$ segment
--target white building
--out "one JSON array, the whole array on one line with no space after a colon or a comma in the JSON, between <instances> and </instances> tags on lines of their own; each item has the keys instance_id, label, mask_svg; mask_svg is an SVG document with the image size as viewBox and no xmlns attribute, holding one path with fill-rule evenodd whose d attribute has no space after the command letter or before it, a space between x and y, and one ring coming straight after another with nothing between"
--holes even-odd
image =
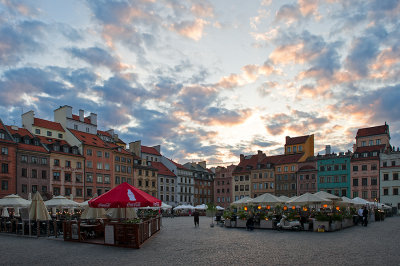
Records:
<instances>
[{"instance_id":1,"label":"white building","mask_svg":"<svg viewBox=\"0 0 400 266\"><path fill-rule=\"evenodd\" d=\"M400 182L399 178L400 172L400 151L394 151L390 152L381 153L380 156L380 202L393 207L397 209L397 213L400 213L400 196L399 192L400 188Z\"/></svg>"}]
</instances>

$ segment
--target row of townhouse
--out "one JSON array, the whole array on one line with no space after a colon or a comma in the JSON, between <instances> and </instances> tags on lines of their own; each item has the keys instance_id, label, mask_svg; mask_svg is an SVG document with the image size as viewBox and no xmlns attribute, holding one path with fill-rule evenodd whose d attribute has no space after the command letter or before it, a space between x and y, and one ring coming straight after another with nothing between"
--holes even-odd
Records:
<instances>
[{"instance_id":1,"label":"row of townhouse","mask_svg":"<svg viewBox=\"0 0 400 266\"><path fill-rule=\"evenodd\" d=\"M325 155L314 156L314 136L310 135L291 138L286 136L285 155L267 156L261 151L254 155L245 156L240 154L240 161L237 166L217 167L215 174L214 201L223 206L229 206L231 202L235 201L246 196L253 198L268 192L279 196L283 195L290 197L310 192L325 191L340 196L346 196L351 198L360 197L372 202L377 201L391 205L400 209L400 198L399 193L400 183L399 179L400 167L400 151L394 151L390 144L389 126L385 124L380 126L358 129L356 136L356 142L353 147L353 152L332 153L329 145L326 146Z\"/></svg>"},{"instance_id":2,"label":"row of townhouse","mask_svg":"<svg viewBox=\"0 0 400 266\"><path fill-rule=\"evenodd\" d=\"M112 130L102 131L97 129L97 115L93 113L85 117L83 110L79 110L79 115L72 114L72 106L62 106L54 111L54 121L36 118L34 112L30 111L22 115L22 127L4 125L0 119L1 172L0 177L1 186L0 193L0 198L13 193L17 193L24 198L28 198L29 194L39 191L46 200L54 195L72 196L76 201L83 201L104 193L121 183L126 182L133 185L151 195L159 198L174 206L181 204L198 204L211 202L213 197L213 173L208 170L204 161L198 164L190 163L185 167L161 155L160 150L160 145L152 147L143 146L140 141L131 142L128 147Z\"/></svg>"}]
</instances>

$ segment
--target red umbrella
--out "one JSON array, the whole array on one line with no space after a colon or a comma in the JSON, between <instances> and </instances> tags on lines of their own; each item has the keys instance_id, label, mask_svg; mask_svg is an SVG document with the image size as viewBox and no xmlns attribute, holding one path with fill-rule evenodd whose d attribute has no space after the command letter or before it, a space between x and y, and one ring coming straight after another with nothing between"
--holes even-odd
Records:
<instances>
[{"instance_id":1,"label":"red umbrella","mask_svg":"<svg viewBox=\"0 0 400 266\"><path fill-rule=\"evenodd\" d=\"M129 184L125 182L105 193L93 199L88 202L89 206L95 208L118 208L141 207L161 207L161 200L158 199Z\"/></svg>"}]
</instances>

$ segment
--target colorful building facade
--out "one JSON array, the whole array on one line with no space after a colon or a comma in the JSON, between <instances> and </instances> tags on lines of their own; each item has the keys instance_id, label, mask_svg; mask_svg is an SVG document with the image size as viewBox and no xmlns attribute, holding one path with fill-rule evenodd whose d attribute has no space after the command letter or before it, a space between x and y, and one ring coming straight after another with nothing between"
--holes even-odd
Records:
<instances>
[{"instance_id":1,"label":"colorful building facade","mask_svg":"<svg viewBox=\"0 0 400 266\"><path fill-rule=\"evenodd\" d=\"M0 198L1 198L10 194L17 194L17 187L16 178L17 174L16 170L17 156L17 144L14 140L12 136L9 132L6 127L0 119L0 163L1 167L0 178Z\"/></svg>"},{"instance_id":2,"label":"colorful building facade","mask_svg":"<svg viewBox=\"0 0 400 266\"><path fill-rule=\"evenodd\" d=\"M233 178L232 173L236 167L235 165L229 165L231 166L224 167L220 167L220 166L215 169L214 188L214 203L224 208L225 208L229 207L233 197L232 196L232 180Z\"/></svg>"},{"instance_id":3,"label":"colorful building facade","mask_svg":"<svg viewBox=\"0 0 400 266\"><path fill-rule=\"evenodd\" d=\"M400 158L400 151L387 151L380 154L380 202L392 207L398 215L400 212Z\"/></svg>"}]
</instances>

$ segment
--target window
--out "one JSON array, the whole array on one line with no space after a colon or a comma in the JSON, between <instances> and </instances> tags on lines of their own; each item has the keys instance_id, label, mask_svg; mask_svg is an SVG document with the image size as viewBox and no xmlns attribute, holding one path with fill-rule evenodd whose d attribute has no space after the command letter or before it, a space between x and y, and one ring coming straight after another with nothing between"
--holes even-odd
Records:
<instances>
[{"instance_id":1,"label":"window","mask_svg":"<svg viewBox=\"0 0 400 266\"><path fill-rule=\"evenodd\" d=\"M31 158L31 162L34 164L38 164L39 162L38 158L33 156Z\"/></svg>"},{"instance_id":2,"label":"window","mask_svg":"<svg viewBox=\"0 0 400 266\"><path fill-rule=\"evenodd\" d=\"M97 164L97 169L100 170L102 169L102 164L103 163L99 162Z\"/></svg>"},{"instance_id":3,"label":"window","mask_svg":"<svg viewBox=\"0 0 400 266\"><path fill-rule=\"evenodd\" d=\"M287 147L287 152L290 153L291 151L291 147Z\"/></svg>"},{"instance_id":4,"label":"window","mask_svg":"<svg viewBox=\"0 0 400 266\"><path fill-rule=\"evenodd\" d=\"M353 191L353 198L358 197L358 191Z\"/></svg>"},{"instance_id":5,"label":"window","mask_svg":"<svg viewBox=\"0 0 400 266\"><path fill-rule=\"evenodd\" d=\"M66 160L65 163L65 167L69 167L70 169L71 165L71 161Z\"/></svg>"},{"instance_id":6,"label":"window","mask_svg":"<svg viewBox=\"0 0 400 266\"><path fill-rule=\"evenodd\" d=\"M88 197L92 197L92 193L93 193L91 188L87 188L86 193Z\"/></svg>"},{"instance_id":7,"label":"window","mask_svg":"<svg viewBox=\"0 0 400 266\"><path fill-rule=\"evenodd\" d=\"M334 170L337 171L339 170L339 165L334 165Z\"/></svg>"},{"instance_id":8,"label":"window","mask_svg":"<svg viewBox=\"0 0 400 266\"><path fill-rule=\"evenodd\" d=\"M288 166L284 166L284 172L287 172L288 170Z\"/></svg>"},{"instance_id":9,"label":"window","mask_svg":"<svg viewBox=\"0 0 400 266\"><path fill-rule=\"evenodd\" d=\"M36 193L37 191L37 185L32 185L32 193Z\"/></svg>"},{"instance_id":10,"label":"window","mask_svg":"<svg viewBox=\"0 0 400 266\"><path fill-rule=\"evenodd\" d=\"M56 144L53 146L54 151L60 151L60 146Z\"/></svg>"},{"instance_id":11,"label":"window","mask_svg":"<svg viewBox=\"0 0 400 266\"><path fill-rule=\"evenodd\" d=\"M398 192L398 188L393 188L393 195L399 195Z\"/></svg>"},{"instance_id":12,"label":"window","mask_svg":"<svg viewBox=\"0 0 400 266\"><path fill-rule=\"evenodd\" d=\"M47 171L46 170L42 170L41 173L42 180L43 179L47 179Z\"/></svg>"},{"instance_id":13,"label":"window","mask_svg":"<svg viewBox=\"0 0 400 266\"><path fill-rule=\"evenodd\" d=\"M387 167L387 162L385 160L383 163L383 167Z\"/></svg>"},{"instance_id":14,"label":"window","mask_svg":"<svg viewBox=\"0 0 400 266\"><path fill-rule=\"evenodd\" d=\"M373 145L374 141L373 140L369 140L369 146L373 146L374 144Z\"/></svg>"},{"instance_id":15,"label":"window","mask_svg":"<svg viewBox=\"0 0 400 266\"><path fill-rule=\"evenodd\" d=\"M353 185L354 187L358 186L358 179L353 179Z\"/></svg>"},{"instance_id":16,"label":"window","mask_svg":"<svg viewBox=\"0 0 400 266\"><path fill-rule=\"evenodd\" d=\"M58 181L60 180L60 172L53 172L53 180Z\"/></svg>"},{"instance_id":17,"label":"window","mask_svg":"<svg viewBox=\"0 0 400 266\"><path fill-rule=\"evenodd\" d=\"M30 139L29 138L25 138L24 141L25 144L30 144Z\"/></svg>"},{"instance_id":18,"label":"window","mask_svg":"<svg viewBox=\"0 0 400 266\"><path fill-rule=\"evenodd\" d=\"M92 183L93 181L93 174L91 173L87 173L86 176L86 182Z\"/></svg>"},{"instance_id":19,"label":"window","mask_svg":"<svg viewBox=\"0 0 400 266\"><path fill-rule=\"evenodd\" d=\"M47 131L47 136L50 136L48 137L52 136L52 132L51 131Z\"/></svg>"},{"instance_id":20,"label":"window","mask_svg":"<svg viewBox=\"0 0 400 266\"><path fill-rule=\"evenodd\" d=\"M325 167L324 166L320 166L320 170L321 172L325 171Z\"/></svg>"},{"instance_id":21,"label":"window","mask_svg":"<svg viewBox=\"0 0 400 266\"><path fill-rule=\"evenodd\" d=\"M385 195L389 195L389 189L388 188L384 188L383 191L384 196Z\"/></svg>"},{"instance_id":22,"label":"window","mask_svg":"<svg viewBox=\"0 0 400 266\"><path fill-rule=\"evenodd\" d=\"M377 170L377 165L376 164L372 164L371 166L371 170Z\"/></svg>"},{"instance_id":23,"label":"window","mask_svg":"<svg viewBox=\"0 0 400 266\"><path fill-rule=\"evenodd\" d=\"M54 186L53 191L54 196L59 196L60 194L60 188L59 187L55 187Z\"/></svg>"},{"instance_id":24,"label":"window","mask_svg":"<svg viewBox=\"0 0 400 266\"><path fill-rule=\"evenodd\" d=\"M324 177L322 175L320 178L320 182L321 184L324 183Z\"/></svg>"},{"instance_id":25,"label":"window","mask_svg":"<svg viewBox=\"0 0 400 266\"><path fill-rule=\"evenodd\" d=\"M1 173L8 173L8 164L7 163L3 163L2 162Z\"/></svg>"},{"instance_id":26,"label":"window","mask_svg":"<svg viewBox=\"0 0 400 266\"><path fill-rule=\"evenodd\" d=\"M396 165L395 161L391 161L391 165L394 166Z\"/></svg>"},{"instance_id":27,"label":"window","mask_svg":"<svg viewBox=\"0 0 400 266\"><path fill-rule=\"evenodd\" d=\"M368 178L362 178L362 186L367 186L368 184Z\"/></svg>"},{"instance_id":28,"label":"window","mask_svg":"<svg viewBox=\"0 0 400 266\"><path fill-rule=\"evenodd\" d=\"M8 180L2 180L1 184L1 188L3 191L8 190Z\"/></svg>"},{"instance_id":29,"label":"window","mask_svg":"<svg viewBox=\"0 0 400 266\"><path fill-rule=\"evenodd\" d=\"M78 183L82 183L82 174L77 174L75 175L76 179L77 184Z\"/></svg>"},{"instance_id":30,"label":"window","mask_svg":"<svg viewBox=\"0 0 400 266\"><path fill-rule=\"evenodd\" d=\"M92 155L92 150L91 149L87 149L86 152L87 155L90 156Z\"/></svg>"},{"instance_id":31,"label":"window","mask_svg":"<svg viewBox=\"0 0 400 266\"><path fill-rule=\"evenodd\" d=\"M380 145L381 144L381 140L379 139L376 140L376 145Z\"/></svg>"},{"instance_id":32,"label":"window","mask_svg":"<svg viewBox=\"0 0 400 266\"><path fill-rule=\"evenodd\" d=\"M121 177L117 176L115 178L115 184L120 184L120 178Z\"/></svg>"},{"instance_id":33,"label":"window","mask_svg":"<svg viewBox=\"0 0 400 266\"><path fill-rule=\"evenodd\" d=\"M121 167L121 171L122 173L126 173L126 166L122 165ZM154 175L153 174L153 176L154 176Z\"/></svg>"},{"instance_id":34,"label":"window","mask_svg":"<svg viewBox=\"0 0 400 266\"><path fill-rule=\"evenodd\" d=\"M65 188L65 196L68 196L72 194L71 192L71 188Z\"/></svg>"},{"instance_id":35,"label":"window","mask_svg":"<svg viewBox=\"0 0 400 266\"><path fill-rule=\"evenodd\" d=\"M126 177L121 177L121 181L122 183L126 182Z\"/></svg>"},{"instance_id":36,"label":"window","mask_svg":"<svg viewBox=\"0 0 400 266\"><path fill-rule=\"evenodd\" d=\"M281 172L281 167L277 167L277 172Z\"/></svg>"},{"instance_id":37,"label":"window","mask_svg":"<svg viewBox=\"0 0 400 266\"><path fill-rule=\"evenodd\" d=\"M398 173L393 173L393 180L399 180Z\"/></svg>"},{"instance_id":38,"label":"window","mask_svg":"<svg viewBox=\"0 0 400 266\"><path fill-rule=\"evenodd\" d=\"M110 184L110 175L104 175L104 183L106 184Z\"/></svg>"},{"instance_id":39,"label":"window","mask_svg":"<svg viewBox=\"0 0 400 266\"><path fill-rule=\"evenodd\" d=\"M47 186L42 186L42 191L41 189L42 193L47 193Z\"/></svg>"},{"instance_id":40,"label":"window","mask_svg":"<svg viewBox=\"0 0 400 266\"><path fill-rule=\"evenodd\" d=\"M120 172L120 165L115 165L115 170L116 172Z\"/></svg>"},{"instance_id":41,"label":"window","mask_svg":"<svg viewBox=\"0 0 400 266\"><path fill-rule=\"evenodd\" d=\"M1 154L4 155L8 155L8 148L6 147L2 147L1 150Z\"/></svg>"},{"instance_id":42,"label":"window","mask_svg":"<svg viewBox=\"0 0 400 266\"><path fill-rule=\"evenodd\" d=\"M78 125L74 124L74 130L78 130Z\"/></svg>"},{"instance_id":43,"label":"window","mask_svg":"<svg viewBox=\"0 0 400 266\"><path fill-rule=\"evenodd\" d=\"M348 169L347 168L346 164L342 164L342 165L341 169L344 170Z\"/></svg>"},{"instance_id":44,"label":"window","mask_svg":"<svg viewBox=\"0 0 400 266\"><path fill-rule=\"evenodd\" d=\"M291 171L295 171L295 165L292 165L291 167Z\"/></svg>"},{"instance_id":45,"label":"window","mask_svg":"<svg viewBox=\"0 0 400 266\"><path fill-rule=\"evenodd\" d=\"M21 176L23 177L27 177L27 168L22 168L22 171Z\"/></svg>"},{"instance_id":46,"label":"window","mask_svg":"<svg viewBox=\"0 0 400 266\"><path fill-rule=\"evenodd\" d=\"M362 198L364 199L368 198L368 191L362 191Z\"/></svg>"},{"instance_id":47,"label":"window","mask_svg":"<svg viewBox=\"0 0 400 266\"><path fill-rule=\"evenodd\" d=\"M71 182L72 181L71 177L71 173L64 173L65 181L66 182Z\"/></svg>"},{"instance_id":48,"label":"window","mask_svg":"<svg viewBox=\"0 0 400 266\"><path fill-rule=\"evenodd\" d=\"M97 178L97 183L103 183L103 178L102 174L97 174L99 173L96 174Z\"/></svg>"},{"instance_id":49,"label":"window","mask_svg":"<svg viewBox=\"0 0 400 266\"><path fill-rule=\"evenodd\" d=\"M127 178L127 183L132 185L132 178Z\"/></svg>"},{"instance_id":50,"label":"window","mask_svg":"<svg viewBox=\"0 0 400 266\"><path fill-rule=\"evenodd\" d=\"M63 146L63 152L65 153L69 153L69 147L67 146Z\"/></svg>"},{"instance_id":51,"label":"window","mask_svg":"<svg viewBox=\"0 0 400 266\"><path fill-rule=\"evenodd\" d=\"M2 132L0 132L0 139L5 139L5 134Z\"/></svg>"},{"instance_id":52,"label":"window","mask_svg":"<svg viewBox=\"0 0 400 266\"><path fill-rule=\"evenodd\" d=\"M63 138L63 134L59 133L58 134L58 138L62 139Z\"/></svg>"},{"instance_id":53,"label":"window","mask_svg":"<svg viewBox=\"0 0 400 266\"><path fill-rule=\"evenodd\" d=\"M78 169L82 169L82 163L80 162L76 162L76 168Z\"/></svg>"},{"instance_id":54,"label":"window","mask_svg":"<svg viewBox=\"0 0 400 266\"><path fill-rule=\"evenodd\" d=\"M80 188L76 188L76 195L77 197L81 197L82 195L82 189Z\"/></svg>"},{"instance_id":55,"label":"window","mask_svg":"<svg viewBox=\"0 0 400 266\"><path fill-rule=\"evenodd\" d=\"M102 157L102 151L97 151L97 157Z\"/></svg>"},{"instance_id":56,"label":"window","mask_svg":"<svg viewBox=\"0 0 400 266\"><path fill-rule=\"evenodd\" d=\"M371 184L372 186L376 186L377 184L377 178L371 178Z\"/></svg>"},{"instance_id":57,"label":"window","mask_svg":"<svg viewBox=\"0 0 400 266\"><path fill-rule=\"evenodd\" d=\"M86 132L89 133L90 131L90 130L87 126L86 128ZM99 193L99 195L100 195L100 194Z\"/></svg>"},{"instance_id":58,"label":"window","mask_svg":"<svg viewBox=\"0 0 400 266\"><path fill-rule=\"evenodd\" d=\"M362 147L366 146L366 141L362 141L361 144Z\"/></svg>"},{"instance_id":59,"label":"window","mask_svg":"<svg viewBox=\"0 0 400 266\"><path fill-rule=\"evenodd\" d=\"M377 191L376 190L372 190L371 193L371 198L376 199L377 197Z\"/></svg>"},{"instance_id":60,"label":"window","mask_svg":"<svg viewBox=\"0 0 400 266\"><path fill-rule=\"evenodd\" d=\"M106 170L110 170L110 164L109 163L105 163L104 168Z\"/></svg>"},{"instance_id":61,"label":"window","mask_svg":"<svg viewBox=\"0 0 400 266\"><path fill-rule=\"evenodd\" d=\"M362 165L362 171L367 171L367 165Z\"/></svg>"},{"instance_id":62,"label":"window","mask_svg":"<svg viewBox=\"0 0 400 266\"><path fill-rule=\"evenodd\" d=\"M385 173L387 174L384 174L384 181L388 181L389 179L389 174Z\"/></svg>"},{"instance_id":63,"label":"window","mask_svg":"<svg viewBox=\"0 0 400 266\"><path fill-rule=\"evenodd\" d=\"M138 186L140 186L141 188L142 184L142 180L138 180Z\"/></svg>"},{"instance_id":64,"label":"window","mask_svg":"<svg viewBox=\"0 0 400 266\"><path fill-rule=\"evenodd\" d=\"M59 166L60 164L60 163L59 159L54 159L54 166Z\"/></svg>"},{"instance_id":65,"label":"window","mask_svg":"<svg viewBox=\"0 0 400 266\"><path fill-rule=\"evenodd\" d=\"M27 185L26 184L22 184L21 190L22 188L22 193L27 193Z\"/></svg>"},{"instance_id":66,"label":"window","mask_svg":"<svg viewBox=\"0 0 400 266\"><path fill-rule=\"evenodd\" d=\"M32 169L32 176L30 177L34 178L37 178L37 170L36 169Z\"/></svg>"},{"instance_id":67,"label":"window","mask_svg":"<svg viewBox=\"0 0 400 266\"><path fill-rule=\"evenodd\" d=\"M296 153L297 151L297 146L293 146L293 152Z\"/></svg>"},{"instance_id":68,"label":"window","mask_svg":"<svg viewBox=\"0 0 400 266\"><path fill-rule=\"evenodd\" d=\"M105 152L104 155L105 158L109 158L110 157L110 153L109 152Z\"/></svg>"},{"instance_id":69,"label":"window","mask_svg":"<svg viewBox=\"0 0 400 266\"><path fill-rule=\"evenodd\" d=\"M93 167L92 162L93 161L87 161L87 168L92 168Z\"/></svg>"},{"instance_id":70,"label":"window","mask_svg":"<svg viewBox=\"0 0 400 266\"><path fill-rule=\"evenodd\" d=\"M346 176L342 176L341 178L341 182L344 183L348 182L347 181L347 177Z\"/></svg>"},{"instance_id":71,"label":"window","mask_svg":"<svg viewBox=\"0 0 400 266\"><path fill-rule=\"evenodd\" d=\"M353 165L353 170L354 172L358 171L358 166L357 165Z\"/></svg>"},{"instance_id":72,"label":"window","mask_svg":"<svg viewBox=\"0 0 400 266\"><path fill-rule=\"evenodd\" d=\"M119 156L115 156L115 161L119 161L118 162L120 161L120 157Z\"/></svg>"}]
</instances>

